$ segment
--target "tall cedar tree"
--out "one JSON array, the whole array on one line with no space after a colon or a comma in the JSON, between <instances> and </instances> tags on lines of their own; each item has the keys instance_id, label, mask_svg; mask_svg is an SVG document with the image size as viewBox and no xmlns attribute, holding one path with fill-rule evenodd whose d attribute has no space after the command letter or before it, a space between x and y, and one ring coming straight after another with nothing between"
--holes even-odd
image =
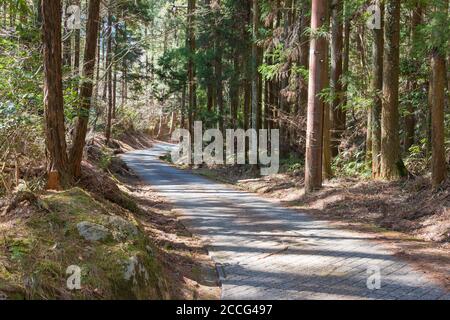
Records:
<instances>
[{"instance_id":1,"label":"tall cedar tree","mask_svg":"<svg viewBox=\"0 0 450 320\"><path fill-rule=\"evenodd\" d=\"M381 128L381 177L387 180L393 180L397 179L402 175L403 165L400 152L399 123L399 75L400 17L401 0L387 0L386 4L384 36L384 56L383 79L383 98Z\"/></svg>"},{"instance_id":2,"label":"tall cedar tree","mask_svg":"<svg viewBox=\"0 0 450 320\"><path fill-rule=\"evenodd\" d=\"M328 1L324 0L312 0L311 28L312 36L311 43L309 73L308 106L308 112L306 144L305 179L305 192L311 192L322 187L322 155L324 103L319 95L325 87L327 82L327 70L328 42L323 29L328 25Z\"/></svg>"},{"instance_id":3,"label":"tall cedar tree","mask_svg":"<svg viewBox=\"0 0 450 320\"><path fill-rule=\"evenodd\" d=\"M372 104L371 109L372 115L372 119L371 123L372 127L372 178L379 178L381 173L381 165L380 161L381 153L381 123L382 101L381 95L383 86L383 48L384 40L383 36L384 14L384 4L382 0L377 0L376 5L380 8L381 28L379 29L373 29L373 37L374 39L372 49L372 81L371 85L372 95Z\"/></svg>"},{"instance_id":4,"label":"tall cedar tree","mask_svg":"<svg viewBox=\"0 0 450 320\"><path fill-rule=\"evenodd\" d=\"M64 114L64 107L62 83L62 68L61 27L62 19L61 14L62 10L61 5L61 1L49 0L43 0L42 5L44 60L44 108L46 144L48 162L47 169L49 176L47 188L52 189L60 189L66 187L70 184L70 176L68 168L68 159L66 149Z\"/></svg>"},{"instance_id":5,"label":"tall cedar tree","mask_svg":"<svg viewBox=\"0 0 450 320\"><path fill-rule=\"evenodd\" d=\"M445 135L444 118L446 79L446 62L445 49L447 46L448 38L441 34L440 30L433 30L433 43L435 46L432 50L431 57L432 79L431 101L432 129L432 182L434 187L438 187L447 177L447 166L445 156ZM440 0L436 2L434 10L436 15L441 15L438 19L437 28L445 29L448 24L448 18L443 18L441 14L448 11L448 0Z\"/></svg>"}]
</instances>

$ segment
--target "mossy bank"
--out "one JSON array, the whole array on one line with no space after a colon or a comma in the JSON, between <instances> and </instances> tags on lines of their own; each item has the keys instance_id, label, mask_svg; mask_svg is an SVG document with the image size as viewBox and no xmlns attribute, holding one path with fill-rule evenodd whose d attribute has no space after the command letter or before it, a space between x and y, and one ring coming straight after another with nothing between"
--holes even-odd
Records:
<instances>
[{"instance_id":1,"label":"mossy bank","mask_svg":"<svg viewBox=\"0 0 450 320\"><path fill-rule=\"evenodd\" d=\"M10 217L0 222L0 299L170 299L168 280L157 257L155 247L144 234L131 213L112 204L98 202L90 193L78 188L62 192L44 194L36 200L11 212ZM80 270L80 289L73 289L71 282L76 275L73 270Z\"/></svg>"}]
</instances>

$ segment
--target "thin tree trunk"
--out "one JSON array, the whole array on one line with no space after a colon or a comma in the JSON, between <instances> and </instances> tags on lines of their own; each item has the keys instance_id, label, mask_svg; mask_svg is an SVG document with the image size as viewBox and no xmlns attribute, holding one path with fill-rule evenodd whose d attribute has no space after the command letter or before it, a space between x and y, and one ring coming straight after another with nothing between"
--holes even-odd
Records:
<instances>
[{"instance_id":1,"label":"thin tree trunk","mask_svg":"<svg viewBox=\"0 0 450 320\"><path fill-rule=\"evenodd\" d=\"M310 18L308 14L309 9L307 1L302 1L301 13L300 18L301 16L300 43L300 50L299 63L303 68L308 69L309 67L309 58L310 40L308 35L307 30L310 26ZM300 88L299 93L299 112L302 114L306 114L307 107L308 103L308 84L306 78L305 80L301 74L299 84Z\"/></svg>"},{"instance_id":2,"label":"thin tree trunk","mask_svg":"<svg viewBox=\"0 0 450 320\"><path fill-rule=\"evenodd\" d=\"M223 68L222 61L223 55L222 40L221 42L220 28L221 26L217 24L221 21L221 0L215 0L216 8L215 21L214 30L214 34L215 52L214 63L216 88L217 110L219 116L218 127L224 133L224 116L225 118L224 109L223 86L223 81L222 76Z\"/></svg>"},{"instance_id":3,"label":"thin tree trunk","mask_svg":"<svg viewBox=\"0 0 450 320\"><path fill-rule=\"evenodd\" d=\"M113 58L112 51L112 15L111 8L108 8L108 30L107 53L107 69L106 71L108 75L107 83L108 95L108 106L107 110L106 129L105 131L106 145L108 145L111 139L112 115L113 104L112 83L112 56Z\"/></svg>"},{"instance_id":4,"label":"thin tree trunk","mask_svg":"<svg viewBox=\"0 0 450 320\"><path fill-rule=\"evenodd\" d=\"M418 32L418 28L422 22L422 6L421 1L417 0L413 9L411 23L411 47L410 54L412 59L412 63L414 67L413 72L412 79L409 79L407 85L410 92L417 92L419 89L418 81L416 80L417 74L417 70L420 70L420 61L413 56L413 48L420 40ZM404 145L405 151L409 151L415 142L415 129L416 125L415 108L412 103L408 103L407 108L407 114L404 119L405 123L405 134Z\"/></svg>"},{"instance_id":5,"label":"thin tree trunk","mask_svg":"<svg viewBox=\"0 0 450 320\"><path fill-rule=\"evenodd\" d=\"M188 115L188 127L193 139L194 128L194 124L197 101L196 93L197 89L196 80L196 74L194 58L195 53L196 49L195 28L196 0L188 0L188 25L187 40L189 53L188 66L188 84L189 88L188 93L189 98Z\"/></svg>"},{"instance_id":6,"label":"thin tree trunk","mask_svg":"<svg viewBox=\"0 0 450 320\"><path fill-rule=\"evenodd\" d=\"M185 117L186 113L186 96L187 90L186 85L184 85L182 90L181 103L181 113L180 126L182 129L186 129L186 121Z\"/></svg>"},{"instance_id":7,"label":"thin tree trunk","mask_svg":"<svg viewBox=\"0 0 450 320\"><path fill-rule=\"evenodd\" d=\"M347 77L349 74L350 49L351 26L351 22L350 18L346 16L344 26L344 37L343 60L343 75ZM348 81L344 81L342 87L342 107L346 108L348 101ZM346 2L345 13L347 16L348 12L347 4ZM342 110L345 114L344 121L346 121L346 113L345 109Z\"/></svg>"},{"instance_id":8,"label":"thin tree trunk","mask_svg":"<svg viewBox=\"0 0 450 320\"><path fill-rule=\"evenodd\" d=\"M343 55L343 0L333 0L332 3L331 28L331 84L330 82L331 92L333 98L331 106L331 123L332 127L331 132L331 153L333 157L338 156L340 141L345 128L345 114L342 108L342 81L343 63L342 59Z\"/></svg>"},{"instance_id":9,"label":"thin tree trunk","mask_svg":"<svg viewBox=\"0 0 450 320\"><path fill-rule=\"evenodd\" d=\"M384 41L383 36L384 14L384 8L382 0L377 0L376 4L378 5L381 10L381 29L373 29L373 34L374 40L372 48L373 63L372 70L372 81L371 85L372 95L372 108L371 106L372 117L371 121L372 127L372 177L375 179L380 177L381 171L381 123L382 101L382 97L381 97L383 86L383 49Z\"/></svg>"},{"instance_id":10,"label":"thin tree trunk","mask_svg":"<svg viewBox=\"0 0 450 320\"><path fill-rule=\"evenodd\" d=\"M259 5L257 0L253 0L253 32L252 55L252 74L251 105L251 128L258 130L258 119L259 115L258 113L260 101L260 97L258 93L259 81L258 63L259 59L259 53L258 46L256 40L258 38L258 34L260 22L260 16L259 18L260 10Z\"/></svg>"},{"instance_id":11,"label":"thin tree trunk","mask_svg":"<svg viewBox=\"0 0 450 320\"><path fill-rule=\"evenodd\" d=\"M230 82L230 107L232 123L232 127L236 129L237 125L238 110L240 101L239 80L239 73L240 63L239 56L236 49L235 55L233 61L233 74L232 78Z\"/></svg>"},{"instance_id":12,"label":"thin tree trunk","mask_svg":"<svg viewBox=\"0 0 450 320\"><path fill-rule=\"evenodd\" d=\"M90 0L89 3L86 36L86 42L83 67L83 80L80 91L80 107L75 128L74 139L70 152L70 164L72 173L76 178L80 176L81 172L81 165L83 154L83 150L85 145L89 119L93 89L93 81L95 66L95 58L97 50L97 40L99 32L100 19L99 15L100 9L100 0Z\"/></svg>"},{"instance_id":13,"label":"thin tree trunk","mask_svg":"<svg viewBox=\"0 0 450 320\"><path fill-rule=\"evenodd\" d=\"M116 119L117 117L117 71L115 65L114 66L113 76L112 91L112 119Z\"/></svg>"},{"instance_id":14,"label":"thin tree trunk","mask_svg":"<svg viewBox=\"0 0 450 320\"><path fill-rule=\"evenodd\" d=\"M81 30L76 28L75 33L75 39L74 64L75 76L79 76L80 72L80 61L81 41ZM81 11L81 2L82 1L78 0L74 2L80 9ZM78 88L75 89L78 91Z\"/></svg>"}]
</instances>

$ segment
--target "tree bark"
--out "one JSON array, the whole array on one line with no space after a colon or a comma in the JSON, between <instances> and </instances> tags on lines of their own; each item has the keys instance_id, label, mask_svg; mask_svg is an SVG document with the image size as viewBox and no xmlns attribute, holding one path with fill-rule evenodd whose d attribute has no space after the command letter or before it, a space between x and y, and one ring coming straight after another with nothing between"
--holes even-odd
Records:
<instances>
[{"instance_id":1,"label":"tree bark","mask_svg":"<svg viewBox=\"0 0 450 320\"><path fill-rule=\"evenodd\" d=\"M326 37L316 35L317 31L328 24L328 1L324 0L312 0L311 29L312 33L309 70L310 70L308 96L308 110L306 151L305 174L305 192L311 192L322 187L322 166L323 132L324 103L319 95L326 86L327 78L327 69L328 43Z\"/></svg>"},{"instance_id":2,"label":"tree bark","mask_svg":"<svg viewBox=\"0 0 450 320\"><path fill-rule=\"evenodd\" d=\"M188 20L187 41L189 54L188 63L188 94L189 98L188 115L188 125L191 136L193 139L195 114L197 107L197 100L196 93L197 89L196 78L196 74L194 58L196 49L195 28L196 0L188 0Z\"/></svg>"},{"instance_id":3,"label":"tree bark","mask_svg":"<svg viewBox=\"0 0 450 320\"><path fill-rule=\"evenodd\" d=\"M308 13L309 10L307 1L302 1L301 9L300 22L300 48L299 63L303 68L308 69L309 67L309 61L310 41L309 36L307 33L307 28L309 28L311 23ZM306 78L305 80L301 74L299 81L299 101L298 103L299 107L298 111L302 114L306 114L307 107L308 103L308 84Z\"/></svg>"},{"instance_id":4,"label":"tree bark","mask_svg":"<svg viewBox=\"0 0 450 320\"><path fill-rule=\"evenodd\" d=\"M375 179L379 178L381 173L381 123L382 101L382 97L381 97L383 86L383 49L384 41L383 36L384 14L383 0L377 0L376 3L381 9L381 29L373 29L373 36L374 40L372 48L372 81L371 85L372 93L372 108L371 106L372 117L371 121L372 127L372 173L372 177Z\"/></svg>"},{"instance_id":5,"label":"tree bark","mask_svg":"<svg viewBox=\"0 0 450 320\"><path fill-rule=\"evenodd\" d=\"M111 8L108 8L108 31L107 50L107 54L106 58L107 64L107 69L106 71L108 75L107 80L108 101L107 114L105 134L106 141L106 145L108 145L111 139L112 123L113 96L112 87L112 66L113 62L112 41L112 33L113 29L112 22L112 15Z\"/></svg>"},{"instance_id":6,"label":"tree bark","mask_svg":"<svg viewBox=\"0 0 450 320\"><path fill-rule=\"evenodd\" d=\"M417 92L419 89L418 81L416 79L418 76L416 72L420 69L420 61L414 57L414 47L420 40L418 33L418 28L422 22L422 6L421 1L417 0L413 9L411 23L411 43L410 54L412 61L413 71L411 77L408 81L407 86L410 92ZM405 133L404 146L406 153L414 145L415 141L415 135L416 121L414 105L410 102L407 106L407 114L404 119L405 127Z\"/></svg>"},{"instance_id":7,"label":"tree bark","mask_svg":"<svg viewBox=\"0 0 450 320\"><path fill-rule=\"evenodd\" d=\"M71 181L68 166L67 148L66 144L65 135L64 105L63 98L62 78L61 25L62 21L61 12L61 2L53 0L43 0L42 5L43 30L44 60L44 106L45 128L47 157L48 163L47 162L48 182L47 187L50 189L61 189L69 186Z\"/></svg>"},{"instance_id":8,"label":"tree bark","mask_svg":"<svg viewBox=\"0 0 450 320\"><path fill-rule=\"evenodd\" d=\"M446 94L445 93L447 84L446 79L446 52L448 37L442 36L438 30L433 30L432 38L433 42L436 46L432 49L431 64L432 71L431 100L432 104L431 108L432 136L432 183L435 188L440 186L447 176L447 165L445 157L445 126L444 119ZM448 12L448 0L445 0L436 4L434 9L435 13L442 12ZM447 16L446 19L440 18L436 18L437 22L435 28L445 28L449 21Z\"/></svg>"},{"instance_id":9,"label":"tree bark","mask_svg":"<svg viewBox=\"0 0 450 320\"><path fill-rule=\"evenodd\" d=\"M83 73L83 80L80 91L80 107L76 123L74 135L74 140L70 152L70 164L72 173L76 179L81 175L81 165L86 138L93 91L93 81L98 40L100 22L100 18L99 14L100 10L100 0L90 0L89 4L87 25L86 34L86 43L84 55Z\"/></svg>"},{"instance_id":10,"label":"tree bark","mask_svg":"<svg viewBox=\"0 0 450 320\"><path fill-rule=\"evenodd\" d=\"M75 75L79 77L80 69L80 61L81 41L81 30L76 28L75 33L75 38L74 65ZM76 0L75 3L81 10L81 2L80 0ZM78 87L77 90L78 92Z\"/></svg>"},{"instance_id":11,"label":"tree bark","mask_svg":"<svg viewBox=\"0 0 450 320\"><path fill-rule=\"evenodd\" d=\"M339 154L339 148L341 137L345 129L345 113L342 107L342 83L343 61L342 59L343 55L343 0L333 0L332 3L331 28L331 93L333 98L331 106L331 126L332 124L331 133L331 153L334 158Z\"/></svg>"},{"instance_id":12,"label":"tree bark","mask_svg":"<svg viewBox=\"0 0 450 320\"><path fill-rule=\"evenodd\" d=\"M253 21L252 25L253 31L252 54L252 78L251 85L252 83L251 96L251 128L258 130L259 106L261 102L261 98L259 94L259 78L260 78L258 70L259 55L259 51L257 41L260 22L260 8L257 0L253 0Z\"/></svg>"},{"instance_id":13,"label":"tree bark","mask_svg":"<svg viewBox=\"0 0 450 320\"><path fill-rule=\"evenodd\" d=\"M445 56L437 50L434 50L432 57L431 64L433 75L433 82L431 94L432 96L432 108L431 112L432 118L432 182L434 187L438 187L447 177L447 166L445 156L445 135L444 118L445 98L446 76L445 74L446 70L446 65Z\"/></svg>"},{"instance_id":14,"label":"tree bark","mask_svg":"<svg viewBox=\"0 0 450 320\"><path fill-rule=\"evenodd\" d=\"M214 62L215 75L216 89L217 109L219 121L218 122L218 128L224 133L224 116L225 118L224 109L223 84L222 74L223 72L222 57L223 59L223 50L221 38L219 21L221 21L221 0L216 0L215 2L217 7L214 9L216 12L215 16L214 33L215 53Z\"/></svg>"},{"instance_id":15,"label":"tree bark","mask_svg":"<svg viewBox=\"0 0 450 320\"><path fill-rule=\"evenodd\" d=\"M347 17L347 11L346 12L345 14L346 16L344 24L344 34L343 57L343 75L347 77L349 73L350 50L351 25L351 22L350 17ZM348 97L348 81L344 81L342 85L342 89L343 93L342 98L342 103L343 107L347 107ZM345 10L348 10L346 6ZM346 119L346 116L343 118Z\"/></svg>"},{"instance_id":16,"label":"tree bark","mask_svg":"<svg viewBox=\"0 0 450 320\"><path fill-rule=\"evenodd\" d=\"M400 0L388 0L386 3L384 39L385 37L384 50L383 87L382 124L381 129L381 177L386 180L395 180L402 176L401 170L403 165L400 156L399 121L399 57L400 23Z\"/></svg>"}]
</instances>

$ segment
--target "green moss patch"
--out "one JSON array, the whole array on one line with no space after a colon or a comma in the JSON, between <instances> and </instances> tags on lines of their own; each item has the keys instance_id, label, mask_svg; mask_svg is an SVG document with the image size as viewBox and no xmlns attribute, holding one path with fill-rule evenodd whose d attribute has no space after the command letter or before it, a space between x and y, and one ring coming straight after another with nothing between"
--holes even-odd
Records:
<instances>
[{"instance_id":1,"label":"green moss patch","mask_svg":"<svg viewBox=\"0 0 450 320\"><path fill-rule=\"evenodd\" d=\"M77 188L68 191L46 195L39 200L39 205L29 218L18 218L12 223L0 224L0 296L9 299L161 299L170 298L168 291L167 281L160 263L152 253L155 249L148 239L140 230L136 221L125 215L117 216L112 208L95 200L90 194ZM112 236L104 241L89 241L80 235L77 224L86 222L98 225L109 230ZM81 271L81 289L70 290L67 285L67 280L73 274L65 274L69 266L78 266Z\"/></svg>"}]
</instances>

